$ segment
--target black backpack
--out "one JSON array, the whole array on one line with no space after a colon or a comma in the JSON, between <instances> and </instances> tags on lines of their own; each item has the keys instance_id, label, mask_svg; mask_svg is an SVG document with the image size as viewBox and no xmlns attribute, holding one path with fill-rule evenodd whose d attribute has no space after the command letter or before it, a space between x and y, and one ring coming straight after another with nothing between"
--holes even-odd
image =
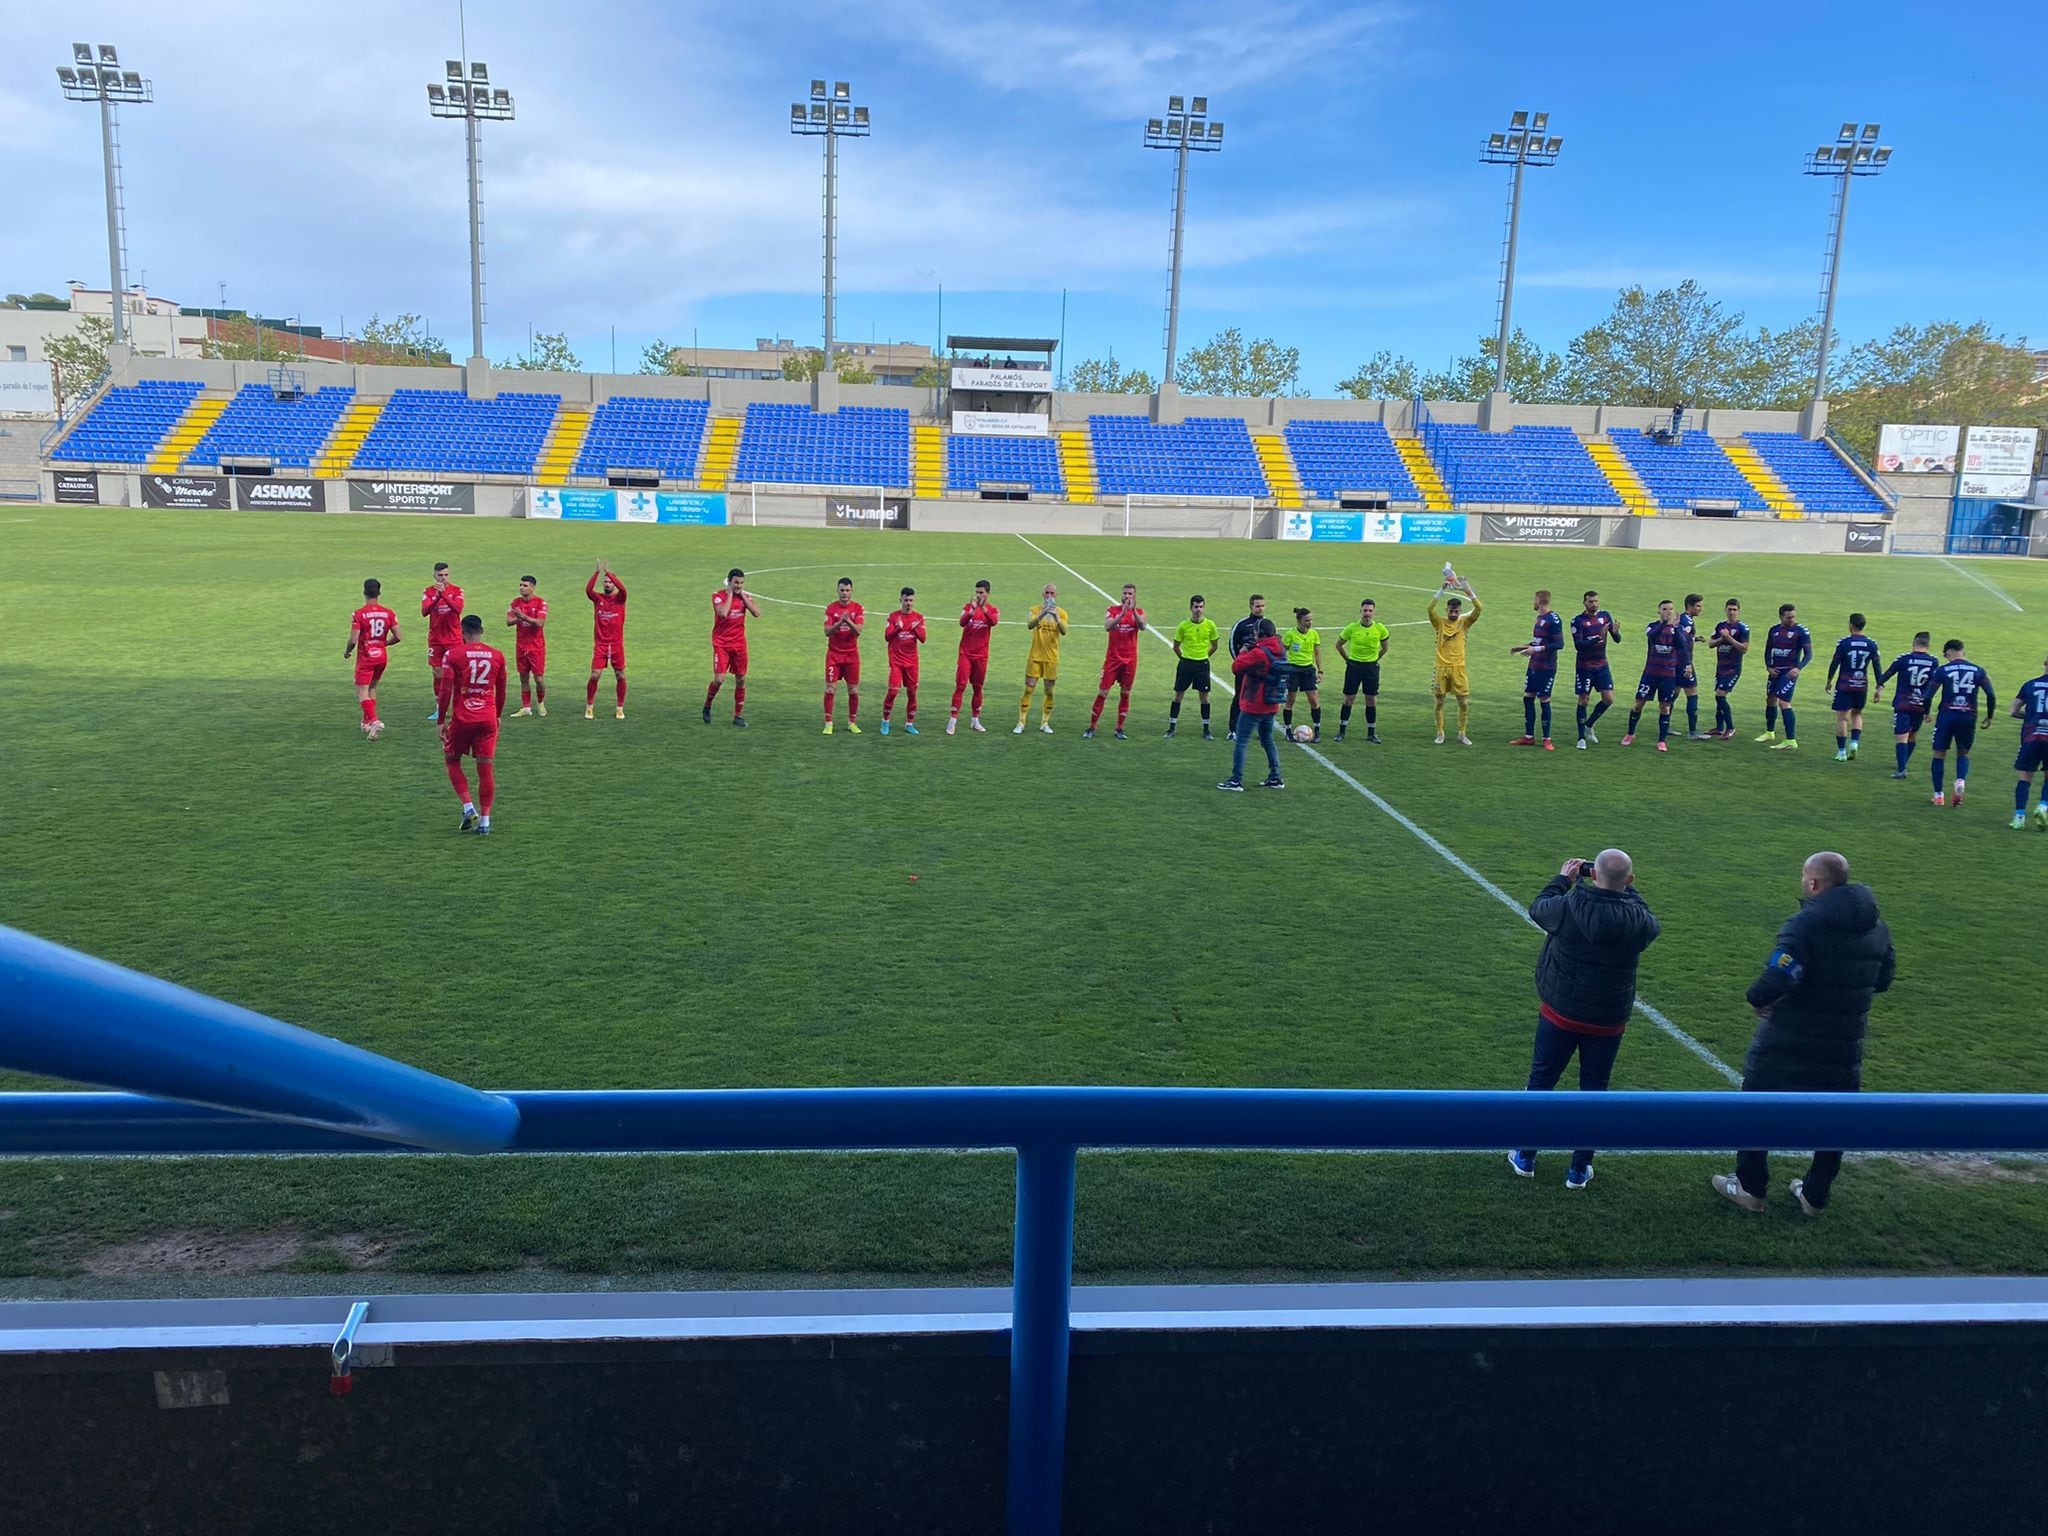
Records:
<instances>
[{"instance_id":1,"label":"black backpack","mask_svg":"<svg viewBox=\"0 0 2048 1536\"><path fill-rule=\"evenodd\" d=\"M1267 664L1263 672L1259 674L1256 685L1260 690L1258 697L1263 702L1278 707L1285 707L1292 683L1291 668L1272 658L1270 652L1266 652Z\"/></svg>"}]
</instances>

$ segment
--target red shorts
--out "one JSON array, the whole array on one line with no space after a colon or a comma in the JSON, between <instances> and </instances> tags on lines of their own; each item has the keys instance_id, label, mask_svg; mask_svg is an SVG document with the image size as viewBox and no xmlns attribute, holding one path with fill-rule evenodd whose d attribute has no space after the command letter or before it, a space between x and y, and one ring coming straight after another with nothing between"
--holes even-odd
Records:
<instances>
[{"instance_id":1,"label":"red shorts","mask_svg":"<svg viewBox=\"0 0 2048 1536\"><path fill-rule=\"evenodd\" d=\"M493 719L479 722L451 721L444 732L444 757L455 758L468 754L481 759L494 758L500 722Z\"/></svg>"},{"instance_id":2,"label":"red shorts","mask_svg":"<svg viewBox=\"0 0 2048 1536\"><path fill-rule=\"evenodd\" d=\"M591 666L592 673L603 671L607 666L622 673L626 664L625 651L622 640L613 642L594 642Z\"/></svg>"},{"instance_id":3,"label":"red shorts","mask_svg":"<svg viewBox=\"0 0 2048 1536\"><path fill-rule=\"evenodd\" d=\"M1119 685L1126 690L1134 686L1137 662L1134 657L1127 659L1108 658L1105 662L1098 691L1106 692L1113 686Z\"/></svg>"},{"instance_id":4,"label":"red shorts","mask_svg":"<svg viewBox=\"0 0 2048 1536\"><path fill-rule=\"evenodd\" d=\"M729 672L744 676L747 670L748 652L744 643L734 646L721 645L713 642L713 664L714 676L724 676Z\"/></svg>"},{"instance_id":5,"label":"red shorts","mask_svg":"<svg viewBox=\"0 0 2048 1536\"><path fill-rule=\"evenodd\" d=\"M544 675L546 656L545 645L531 647L521 646L515 650L515 666L518 673Z\"/></svg>"},{"instance_id":6,"label":"red shorts","mask_svg":"<svg viewBox=\"0 0 2048 1536\"><path fill-rule=\"evenodd\" d=\"M988 666L987 655L973 656L962 654L958 658L956 668L956 685L970 684L980 688L986 681Z\"/></svg>"},{"instance_id":7,"label":"red shorts","mask_svg":"<svg viewBox=\"0 0 2048 1536\"><path fill-rule=\"evenodd\" d=\"M356 656L354 674L354 683L359 686L373 686L379 681L387 665L387 655L381 652L373 657L368 651L359 649Z\"/></svg>"},{"instance_id":8,"label":"red shorts","mask_svg":"<svg viewBox=\"0 0 2048 1536\"><path fill-rule=\"evenodd\" d=\"M427 646L427 656L430 666L434 671L439 672L449 646L437 643L430 640Z\"/></svg>"},{"instance_id":9,"label":"red shorts","mask_svg":"<svg viewBox=\"0 0 2048 1536\"><path fill-rule=\"evenodd\" d=\"M920 664L918 659L900 660L891 657L888 664L888 687L892 692L902 686L914 690L919 686Z\"/></svg>"},{"instance_id":10,"label":"red shorts","mask_svg":"<svg viewBox=\"0 0 2048 1536\"><path fill-rule=\"evenodd\" d=\"M828 652L825 664L825 683L828 688L837 682L844 682L850 687L857 687L860 679L860 659L858 653L847 655L836 655Z\"/></svg>"}]
</instances>

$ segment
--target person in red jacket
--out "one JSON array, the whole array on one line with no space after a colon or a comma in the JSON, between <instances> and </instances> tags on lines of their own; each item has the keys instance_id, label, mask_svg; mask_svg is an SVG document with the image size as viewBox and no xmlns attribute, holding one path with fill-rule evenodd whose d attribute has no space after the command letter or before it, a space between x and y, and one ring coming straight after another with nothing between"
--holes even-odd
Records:
<instances>
[{"instance_id":1,"label":"person in red jacket","mask_svg":"<svg viewBox=\"0 0 2048 1536\"><path fill-rule=\"evenodd\" d=\"M1271 789L1284 789L1274 732L1274 720L1287 695L1293 677L1275 625L1270 619L1259 619L1256 643L1234 657L1231 666L1237 682L1238 717L1233 732L1233 764L1230 777L1217 786L1223 791L1242 792L1242 775L1249 741L1256 730L1269 762L1269 774L1260 787Z\"/></svg>"}]
</instances>

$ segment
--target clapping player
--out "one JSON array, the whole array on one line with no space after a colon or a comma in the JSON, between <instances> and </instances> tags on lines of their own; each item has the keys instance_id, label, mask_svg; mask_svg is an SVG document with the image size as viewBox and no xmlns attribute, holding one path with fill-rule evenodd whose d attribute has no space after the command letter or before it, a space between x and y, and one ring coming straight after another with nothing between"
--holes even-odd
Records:
<instances>
[{"instance_id":1,"label":"clapping player","mask_svg":"<svg viewBox=\"0 0 2048 1536\"><path fill-rule=\"evenodd\" d=\"M515 629L515 661L520 680L521 704L517 716L530 717L534 714L533 704L538 698L538 714L546 716L545 685L547 602L537 594L537 579L529 574L520 579L517 596L508 605L505 624Z\"/></svg>"},{"instance_id":2,"label":"clapping player","mask_svg":"<svg viewBox=\"0 0 2048 1536\"><path fill-rule=\"evenodd\" d=\"M625 649L623 639L627 593L621 580L601 558L586 584L586 594L593 605L593 653L586 693L585 719L594 718L594 703L603 670L608 666L612 669L615 681L615 719L625 719L624 704L627 690Z\"/></svg>"},{"instance_id":3,"label":"clapping player","mask_svg":"<svg viewBox=\"0 0 2048 1536\"><path fill-rule=\"evenodd\" d=\"M926 619L914 607L915 589L906 585L900 592L899 609L891 612L886 619L884 635L887 666L887 681L880 735L891 734L891 717L899 689L907 693L905 732L911 735L919 734L916 724L920 660L919 647L927 641Z\"/></svg>"},{"instance_id":4,"label":"clapping player","mask_svg":"<svg viewBox=\"0 0 2048 1536\"><path fill-rule=\"evenodd\" d=\"M823 734L833 735L834 687L843 682L846 691L848 729L851 734L861 734L857 721L860 667L859 642L865 619L864 608L853 597L854 582L849 578L840 578L837 584L837 599L826 607L823 623L827 644L825 667L824 718Z\"/></svg>"},{"instance_id":5,"label":"clapping player","mask_svg":"<svg viewBox=\"0 0 2048 1536\"><path fill-rule=\"evenodd\" d=\"M1524 733L1509 743L1513 746L1536 746L1537 711L1540 702L1542 751L1553 751L1552 730L1552 696L1557 670L1557 661L1564 644L1562 618L1551 609L1552 592L1544 588L1535 592L1533 598L1534 618L1531 642L1511 648L1509 654L1527 657L1524 702Z\"/></svg>"},{"instance_id":6,"label":"clapping player","mask_svg":"<svg viewBox=\"0 0 2048 1536\"><path fill-rule=\"evenodd\" d=\"M725 584L711 596L713 673L702 708L703 723L710 724L712 704L728 671L734 678L733 726L745 729L747 723L743 715L748 660L746 618L761 614L757 602L744 586L745 572L736 567L729 571Z\"/></svg>"}]
</instances>

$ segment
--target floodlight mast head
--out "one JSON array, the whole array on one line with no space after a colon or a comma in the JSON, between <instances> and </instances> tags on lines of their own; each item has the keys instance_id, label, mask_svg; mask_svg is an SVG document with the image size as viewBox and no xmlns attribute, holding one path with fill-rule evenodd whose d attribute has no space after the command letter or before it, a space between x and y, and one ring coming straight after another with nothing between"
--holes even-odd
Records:
<instances>
[{"instance_id":1,"label":"floodlight mast head","mask_svg":"<svg viewBox=\"0 0 2048 1536\"><path fill-rule=\"evenodd\" d=\"M1549 133L1550 113L1525 109L1512 111L1507 130L1490 132L1482 146L1481 163L1511 166L1512 172L1507 240L1500 289L1495 388L1498 393L1506 390L1507 355L1512 309L1513 287L1518 246L1519 214L1524 168L1553 166L1561 153L1563 138Z\"/></svg>"},{"instance_id":2,"label":"floodlight mast head","mask_svg":"<svg viewBox=\"0 0 2048 1536\"><path fill-rule=\"evenodd\" d=\"M1893 152L1890 146L1878 144L1882 127L1876 123L1843 122L1833 143L1819 145L1806 157L1805 168L1807 174L1827 176L1859 175L1879 175L1888 164Z\"/></svg>"}]
</instances>

